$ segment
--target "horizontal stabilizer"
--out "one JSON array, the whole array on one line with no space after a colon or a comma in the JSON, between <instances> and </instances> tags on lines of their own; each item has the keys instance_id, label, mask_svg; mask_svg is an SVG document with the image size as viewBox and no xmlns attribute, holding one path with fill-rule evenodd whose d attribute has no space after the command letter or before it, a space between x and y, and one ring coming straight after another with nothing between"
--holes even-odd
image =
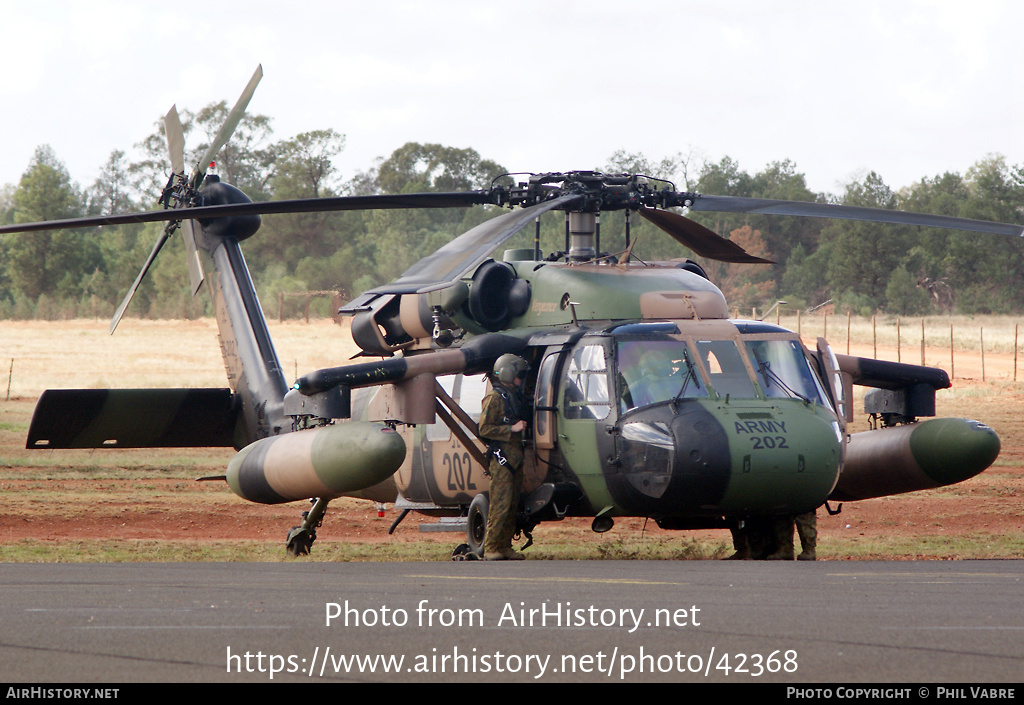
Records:
<instances>
[{"instance_id":1,"label":"horizontal stabilizer","mask_svg":"<svg viewBox=\"0 0 1024 705\"><path fill-rule=\"evenodd\" d=\"M926 385L936 390L950 388L951 384L947 373L942 369L910 364L837 354L836 356L841 371L851 375L853 384L884 389L898 389L909 388L919 385Z\"/></svg>"},{"instance_id":2,"label":"horizontal stabilizer","mask_svg":"<svg viewBox=\"0 0 1024 705\"><path fill-rule=\"evenodd\" d=\"M233 403L233 397L230 389L100 389L96 390L46 390L39 399L31 422L26 448L33 449L108 448L193 447L232 447L238 410Z\"/></svg>"}]
</instances>

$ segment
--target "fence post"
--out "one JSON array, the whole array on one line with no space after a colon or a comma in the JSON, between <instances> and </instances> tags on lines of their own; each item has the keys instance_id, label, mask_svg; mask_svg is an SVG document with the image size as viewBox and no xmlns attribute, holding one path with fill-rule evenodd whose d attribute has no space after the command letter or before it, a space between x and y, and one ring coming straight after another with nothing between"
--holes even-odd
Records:
<instances>
[{"instance_id":1,"label":"fence post","mask_svg":"<svg viewBox=\"0 0 1024 705\"><path fill-rule=\"evenodd\" d=\"M878 358L877 347L877 342L876 319L876 314L872 314L872 319L873 346L873 356L876 360Z\"/></svg>"},{"instance_id":2,"label":"fence post","mask_svg":"<svg viewBox=\"0 0 1024 705\"><path fill-rule=\"evenodd\" d=\"M925 339L925 321L922 317L921 324L921 365L925 366L926 362L925 361L926 344Z\"/></svg>"},{"instance_id":3,"label":"fence post","mask_svg":"<svg viewBox=\"0 0 1024 705\"><path fill-rule=\"evenodd\" d=\"M896 324L897 340L897 362L901 362L901 320L898 316Z\"/></svg>"},{"instance_id":4,"label":"fence post","mask_svg":"<svg viewBox=\"0 0 1024 705\"><path fill-rule=\"evenodd\" d=\"M1014 326L1014 381L1017 382L1017 330L1020 326L1020 323L1015 323Z\"/></svg>"},{"instance_id":5,"label":"fence post","mask_svg":"<svg viewBox=\"0 0 1024 705\"><path fill-rule=\"evenodd\" d=\"M984 383L986 381L985 368L984 350L983 331L983 327L980 327L979 331L980 339L981 366L982 372L982 377Z\"/></svg>"},{"instance_id":6,"label":"fence post","mask_svg":"<svg viewBox=\"0 0 1024 705\"><path fill-rule=\"evenodd\" d=\"M851 313L848 309L847 318L847 347L846 352L848 356L850 353L850 347L851 325Z\"/></svg>"},{"instance_id":7,"label":"fence post","mask_svg":"<svg viewBox=\"0 0 1024 705\"><path fill-rule=\"evenodd\" d=\"M952 322L950 325L950 377L952 380L955 376L954 353L954 328Z\"/></svg>"}]
</instances>

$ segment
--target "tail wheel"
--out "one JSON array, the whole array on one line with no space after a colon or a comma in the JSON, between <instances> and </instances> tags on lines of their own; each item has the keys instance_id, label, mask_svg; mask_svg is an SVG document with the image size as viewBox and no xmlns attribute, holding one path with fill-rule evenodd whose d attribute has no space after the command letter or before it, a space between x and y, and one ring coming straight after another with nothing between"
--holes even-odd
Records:
<instances>
[{"instance_id":1,"label":"tail wheel","mask_svg":"<svg viewBox=\"0 0 1024 705\"><path fill-rule=\"evenodd\" d=\"M486 532L489 502L486 494L478 494L473 500L468 510L467 523L467 542L471 552L481 559L484 554L484 543Z\"/></svg>"}]
</instances>

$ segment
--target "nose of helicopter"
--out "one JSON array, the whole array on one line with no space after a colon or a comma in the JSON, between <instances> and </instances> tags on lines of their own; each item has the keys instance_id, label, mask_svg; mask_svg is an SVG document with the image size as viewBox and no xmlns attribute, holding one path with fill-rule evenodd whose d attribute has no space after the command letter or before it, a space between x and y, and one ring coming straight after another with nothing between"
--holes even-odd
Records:
<instances>
[{"instance_id":1,"label":"nose of helicopter","mask_svg":"<svg viewBox=\"0 0 1024 705\"><path fill-rule=\"evenodd\" d=\"M690 404L669 415L621 424L621 471L633 491L656 503L679 510L724 514L803 512L822 504L837 481L842 454L841 437L832 419L800 402L756 406Z\"/></svg>"}]
</instances>

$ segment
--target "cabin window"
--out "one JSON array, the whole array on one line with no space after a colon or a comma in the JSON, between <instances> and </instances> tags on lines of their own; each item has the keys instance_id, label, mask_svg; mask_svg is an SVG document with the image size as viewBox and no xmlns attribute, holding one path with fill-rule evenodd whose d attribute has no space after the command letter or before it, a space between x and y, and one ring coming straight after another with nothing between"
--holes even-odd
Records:
<instances>
[{"instance_id":1,"label":"cabin window","mask_svg":"<svg viewBox=\"0 0 1024 705\"><path fill-rule=\"evenodd\" d=\"M482 411L482 401L488 390L488 382L485 375L474 375L470 376L463 376L458 401L463 410L468 414L473 421L479 422Z\"/></svg>"},{"instance_id":2,"label":"cabin window","mask_svg":"<svg viewBox=\"0 0 1024 705\"><path fill-rule=\"evenodd\" d=\"M451 431L447 424L443 421L435 414L434 422L426 426L426 430L427 440L431 442L440 441L449 441L451 438ZM456 383L461 376L453 375L437 377L437 381L447 393L450 396L457 400Z\"/></svg>"},{"instance_id":3,"label":"cabin window","mask_svg":"<svg viewBox=\"0 0 1024 705\"><path fill-rule=\"evenodd\" d=\"M604 347L600 345L584 345L575 349L566 369L564 395L564 411L566 419L603 419L608 416L610 407L608 369Z\"/></svg>"},{"instance_id":4,"label":"cabin window","mask_svg":"<svg viewBox=\"0 0 1024 705\"><path fill-rule=\"evenodd\" d=\"M554 387L555 383L554 374L559 355L556 351L547 355L542 361L538 375L536 386L535 411L535 436L539 447L550 448L554 445L553 433L554 415L551 407L556 401Z\"/></svg>"}]
</instances>

